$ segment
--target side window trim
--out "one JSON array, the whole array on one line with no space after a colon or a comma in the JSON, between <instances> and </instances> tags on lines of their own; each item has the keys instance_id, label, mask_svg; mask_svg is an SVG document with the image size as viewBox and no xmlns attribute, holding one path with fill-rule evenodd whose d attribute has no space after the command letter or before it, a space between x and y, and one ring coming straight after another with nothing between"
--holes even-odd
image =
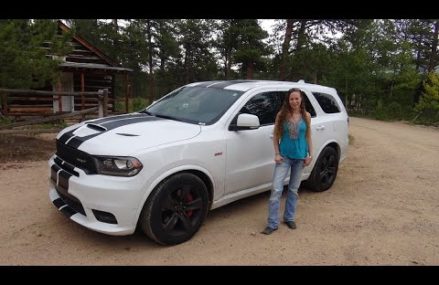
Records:
<instances>
[{"instance_id":1,"label":"side window trim","mask_svg":"<svg viewBox=\"0 0 439 285\"><path fill-rule=\"evenodd\" d=\"M336 114L341 113L341 108L339 104L334 96L330 94L321 92L312 92L312 94L325 114Z\"/></svg>"},{"instance_id":2,"label":"side window trim","mask_svg":"<svg viewBox=\"0 0 439 285\"><path fill-rule=\"evenodd\" d=\"M258 96L262 96L266 95L269 99L268 100L272 99L271 102L269 102L268 106L272 106L274 107L274 110L270 110L275 113L270 115L269 114L270 120L270 122L263 122L264 118L262 118L255 112L247 112L245 113L257 115L259 117L260 121L260 125L261 127L274 125L276 115L279 110L282 103L283 96L286 92L285 91L275 90L265 90L267 91L262 91L255 94L249 99L244 103L244 104L234 116L229 125L229 129L234 124L236 124L237 117L246 106L254 100L256 100ZM277 101L278 106L273 106L274 105L272 103ZM274 95L275 96L279 97L276 99L275 97L273 100Z\"/></svg>"}]
</instances>

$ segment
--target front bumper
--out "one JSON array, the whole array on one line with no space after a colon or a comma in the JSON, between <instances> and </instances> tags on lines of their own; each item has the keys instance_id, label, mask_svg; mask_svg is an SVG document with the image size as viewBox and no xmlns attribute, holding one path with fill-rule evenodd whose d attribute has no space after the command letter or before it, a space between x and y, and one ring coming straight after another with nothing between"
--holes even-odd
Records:
<instances>
[{"instance_id":1,"label":"front bumper","mask_svg":"<svg viewBox=\"0 0 439 285\"><path fill-rule=\"evenodd\" d=\"M117 177L101 175L88 175L79 168L70 169L63 166L59 159L55 162L56 155L49 160L51 173L49 181L49 198L58 210L75 222L85 227L95 231L111 235L126 235L131 234L135 231L143 197L141 179L139 175L134 177ZM99 216L95 213L107 213L115 218L115 221L111 223L99 221Z\"/></svg>"}]
</instances>

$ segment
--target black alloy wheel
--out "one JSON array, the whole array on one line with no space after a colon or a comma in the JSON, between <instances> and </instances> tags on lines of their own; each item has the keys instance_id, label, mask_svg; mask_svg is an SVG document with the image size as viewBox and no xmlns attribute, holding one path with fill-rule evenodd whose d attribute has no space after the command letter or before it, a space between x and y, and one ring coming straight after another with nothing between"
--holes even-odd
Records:
<instances>
[{"instance_id":1,"label":"black alloy wheel","mask_svg":"<svg viewBox=\"0 0 439 285\"><path fill-rule=\"evenodd\" d=\"M333 184L337 175L338 170L339 158L337 153L335 149L331 147L327 147L321 152L308 181L307 185L309 189L316 192L320 192L328 190Z\"/></svg>"},{"instance_id":2,"label":"black alloy wheel","mask_svg":"<svg viewBox=\"0 0 439 285\"><path fill-rule=\"evenodd\" d=\"M208 197L206 185L198 176L190 173L179 173L163 181L153 192L147 202L141 216L141 226L147 236L161 244L169 245L181 243L190 239L199 229L206 216L208 208Z\"/></svg>"}]
</instances>

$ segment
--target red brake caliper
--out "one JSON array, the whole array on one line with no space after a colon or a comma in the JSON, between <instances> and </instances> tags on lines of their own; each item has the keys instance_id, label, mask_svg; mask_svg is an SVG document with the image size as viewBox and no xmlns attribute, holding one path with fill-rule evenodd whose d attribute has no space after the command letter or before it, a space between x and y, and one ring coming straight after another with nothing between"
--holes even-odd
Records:
<instances>
[{"instance_id":1,"label":"red brake caliper","mask_svg":"<svg viewBox=\"0 0 439 285\"><path fill-rule=\"evenodd\" d=\"M186 203L193 201L193 198L191 193L190 192L186 195L185 200ZM187 217L191 218L190 217L192 216L193 212L193 210L188 210L187 212L186 210Z\"/></svg>"}]
</instances>

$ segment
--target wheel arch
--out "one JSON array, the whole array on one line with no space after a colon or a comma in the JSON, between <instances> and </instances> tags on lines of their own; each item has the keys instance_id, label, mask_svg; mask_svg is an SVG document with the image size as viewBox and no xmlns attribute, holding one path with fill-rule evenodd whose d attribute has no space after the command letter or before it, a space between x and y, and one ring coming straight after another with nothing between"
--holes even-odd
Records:
<instances>
[{"instance_id":1,"label":"wheel arch","mask_svg":"<svg viewBox=\"0 0 439 285\"><path fill-rule=\"evenodd\" d=\"M341 151L340 145L335 141L330 141L325 144L323 144L321 148L318 151L318 155L313 158L314 160L315 158L314 162L316 162L318 158L325 148L330 147L334 149L336 151L338 159L340 159L340 155ZM313 163L313 169L314 167L315 163L314 165Z\"/></svg>"},{"instance_id":2,"label":"wheel arch","mask_svg":"<svg viewBox=\"0 0 439 285\"><path fill-rule=\"evenodd\" d=\"M175 175L182 173L190 173L197 176L203 181L206 186L208 193L208 197L209 201L208 210L211 208L213 200L214 193L214 189L213 178L207 170L201 167L194 165L185 165L187 166L182 166L171 169L163 173L154 179L152 183L149 183L142 199L137 210L136 217L137 222L136 223L138 227L138 225L140 216L144 206L150 198L154 190L164 181Z\"/></svg>"},{"instance_id":3,"label":"wheel arch","mask_svg":"<svg viewBox=\"0 0 439 285\"><path fill-rule=\"evenodd\" d=\"M316 189L321 189L319 184L315 181L315 176L317 172L316 168L322 156L325 152L326 149L330 149L334 151L335 153L337 164L335 173L338 173L337 172L340 159L341 150L339 145L336 141L332 141L323 146L318 154L315 158L313 166L310 174L306 180L304 182L305 187L311 190L316 192L320 192L324 191L328 189L332 186L333 181L335 180L336 174L335 174L334 179L330 184L331 185L327 188L323 188L322 190L318 190Z\"/></svg>"},{"instance_id":4,"label":"wheel arch","mask_svg":"<svg viewBox=\"0 0 439 285\"><path fill-rule=\"evenodd\" d=\"M341 150L339 144L337 142L333 141L334 142L331 142L326 145L322 148L322 150L326 148L327 147L331 147L336 151L338 160L340 159L340 154Z\"/></svg>"}]
</instances>

